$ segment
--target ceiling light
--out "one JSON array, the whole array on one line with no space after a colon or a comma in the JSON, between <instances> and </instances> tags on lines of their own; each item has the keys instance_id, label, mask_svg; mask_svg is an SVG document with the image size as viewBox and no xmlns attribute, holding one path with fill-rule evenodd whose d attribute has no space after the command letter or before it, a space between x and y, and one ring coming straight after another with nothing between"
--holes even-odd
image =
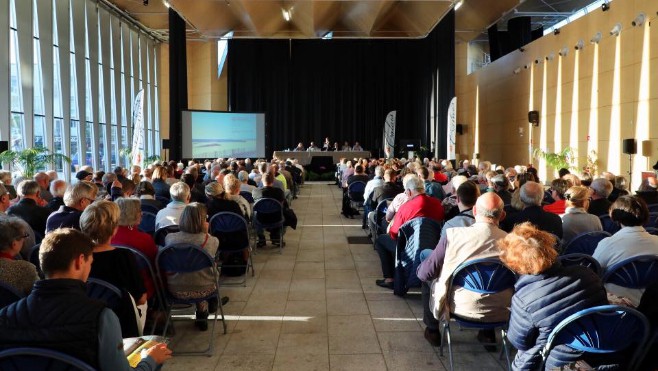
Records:
<instances>
[{"instance_id":1,"label":"ceiling light","mask_svg":"<svg viewBox=\"0 0 658 371\"><path fill-rule=\"evenodd\" d=\"M600 41L602 37L602 33L601 32L597 32L590 41L590 42L594 44L598 44Z\"/></svg>"},{"instance_id":2,"label":"ceiling light","mask_svg":"<svg viewBox=\"0 0 658 371\"><path fill-rule=\"evenodd\" d=\"M454 8L455 12L456 11L463 5L463 1L465 0L459 0L459 1L455 3Z\"/></svg>"},{"instance_id":3,"label":"ceiling light","mask_svg":"<svg viewBox=\"0 0 658 371\"><path fill-rule=\"evenodd\" d=\"M574 50L582 50L584 47L584 42L581 38L577 43L574 48L576 49Z\"/></svg>"},{"instance_id":4,"label":"ceiling light","mask_svg":"<svg viewBox=\"0 0 658 371\"><path fill-rule=\"evenodd\" d=\"M604 11L604 12L609 10L610 8L610 6L608 2L604 2L606 3L603 3L601 7L602 11Z\"/></svg>"},{"instance_id":5,"label":"ceiling light","mask_svg":"<svg viewBox=\"0 0 658 371\"><path fill-rule=\"evenodd\" d=\"M633 27L638 26L642 26L644 23L646 19L645 13L642 12L638 14L632 22L632 25Z\"/></svg>"},{"instance_id":6,"label":"ceiling light","mask_svg":"<svg viewBox=\"0 0 658 371\"><path fill-rule=\"evenodd\" d=\"M289 10L283 9L282 8L282 13L283 17L287 23L288 22L291 20L291 12Z\"/></svg>"},{"instance_id":7,"label":"ceiling light","mask_svg":"<svg viewBox=\"0 0 658 371\"><path fill-rule=\"evenodd\" d=\"M620 33L622 29L622 27L621 23L618 23L611 29L610 34L610 35L615 36L619 36Z\"/></svg>"},{"instance_id":8,"label":"ceiling light","mask_svg":"<svg viewBox=\"0 0 658 371\"><path fill-rule=\"evenodd\" d=\"M566 57L568 54L569 48L565 46L562 48L561 48L558 54L562 57Z\"/></svg>"}]
</instances>

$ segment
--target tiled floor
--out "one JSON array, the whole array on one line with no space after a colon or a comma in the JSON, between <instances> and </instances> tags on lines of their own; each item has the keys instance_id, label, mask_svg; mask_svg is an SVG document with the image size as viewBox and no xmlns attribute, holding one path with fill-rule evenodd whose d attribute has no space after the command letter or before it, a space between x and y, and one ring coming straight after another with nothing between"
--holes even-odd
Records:
<instances>
[{"instance_id":1,"label":"tiled floor","mask_svg":"<svg viewBox=\"0 0 658 371\"><path fill-rule=\"evenodd\" d=\"M305 184L298 199L292 205L299 219L298 230L289 230L285 237L286 246L282 254L269 246L254 256L256 277L249 276L246 287L222 287L222 294L230 297L230 302L225 306L228 322L228 333L224 335L218 322L214 356L178 356L166 363L166 370L399 370L443 370L449 368L448 357L440 357L438 349L430 346L423 337L422 312L419 291L411 292L404 298L393 296L392 291L375 286L375 279L381 278L379 258L371 245L348 245L346 236L364 236L360 220L340 217L341 191L333 184ZM474 340L475 332L453 330L456 370L503 370L497 354L487 353L479 344L464 344ZM176 322L177 333L170 346L175 350L206 346L210 332L200 333L191 324Z\"/></svg>"}]
</instances>

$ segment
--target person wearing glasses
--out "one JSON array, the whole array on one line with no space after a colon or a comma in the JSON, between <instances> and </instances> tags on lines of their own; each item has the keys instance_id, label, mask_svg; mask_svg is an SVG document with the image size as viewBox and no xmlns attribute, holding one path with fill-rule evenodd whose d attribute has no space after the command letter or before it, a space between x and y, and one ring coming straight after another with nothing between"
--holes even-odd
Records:
<instances>
[{"instance_id":1,"label":"person wearing glasses","mask_svg":"<svg viewBox=\"0 0 658 371\"><path fill-rule=\"evenodd\" d=\"M17 254L18 256L23 245L23 240L30 237L23 225L19 222L18 218L12 217L0 217L0 282L7 284L21 294L26 296L30 292L34 283L39 279L36 268L32 263L24 260L16 260Z\"/></svg>"},{"instance_id":2,"label":"person wearing glasses","mask_svg":"<svg viewBox=\"0 0 658 371\"><path fill-rule=\"evenodd\" d=\"M68 187L64 194L64 205L48 217L46 224L46 234L58 228L72 228L80 230L80 217L82 213L96 198L98 188L90 182L82 181Z\"/></svg>"}]
</instances>

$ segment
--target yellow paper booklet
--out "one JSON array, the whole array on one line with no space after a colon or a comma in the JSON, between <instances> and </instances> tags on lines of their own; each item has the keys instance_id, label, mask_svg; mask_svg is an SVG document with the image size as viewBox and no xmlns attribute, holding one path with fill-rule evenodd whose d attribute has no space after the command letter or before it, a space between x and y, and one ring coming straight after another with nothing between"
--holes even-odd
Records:
<instances>
[{"instance_id":1,"label":"yellow paper booklet","mask_svg":"<svg viewBox=\"0 0 658 371\"><path fill-rule=\"evenodd\" d=\"M143 350L147 349L159 343L168 343L168 339L160 336L144 336L140 337L127 338L123 339L123 345L124 353L126 356L131 367L135 368L142 358L141 354Z\"/></svg>"}]
</instances>

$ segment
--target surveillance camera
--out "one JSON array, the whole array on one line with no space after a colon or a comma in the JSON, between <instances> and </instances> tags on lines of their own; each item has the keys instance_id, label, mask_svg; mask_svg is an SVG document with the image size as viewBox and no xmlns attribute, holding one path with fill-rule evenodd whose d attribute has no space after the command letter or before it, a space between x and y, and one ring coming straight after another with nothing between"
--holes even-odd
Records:
<instances>
[{"instance_id":1,"label":"surveillance camera","mask_svg":"<svg viewBox=\"0 0 658 371\"><path fill-rule=\"evenodd\" d=\"M598 44L600 41L602 37L602 36L601 32L597 32L594 36L590 41L593 44Z\"/></svg>"},{"instance_id":2,"label":"surveillance camera","mask_svg":"<svg viewBox=\"0 0 658 371\"><path fill-rule=\"evenodd\" d=\"M611 29L610 34L610 35L615 36L619 36L620 33L622 29L622 27L621 23L618 23Z\"/></svg>"},{"instance_id":3,"label":"surveillance camera","mask_svg":"<svg viewBox=\"0 0 658 371\"><path fill-rule=\"evenodd\" d=\"M645 13L642 12L638 14L632 22L632 25L633 27L638 26L642 26L644 23L646 19Z\"/></svg>"},{"instance_id":4,"label":"surveillance camera","mask_svg":"<svg viewBox=\"0 0 658 371\"><path fill-rule=\"evenodd\" d=\"M584 42L581 38L577 43L574 48L576 49L574 50L582 50L584 47Z\"/></svg>"}]
</instances>

